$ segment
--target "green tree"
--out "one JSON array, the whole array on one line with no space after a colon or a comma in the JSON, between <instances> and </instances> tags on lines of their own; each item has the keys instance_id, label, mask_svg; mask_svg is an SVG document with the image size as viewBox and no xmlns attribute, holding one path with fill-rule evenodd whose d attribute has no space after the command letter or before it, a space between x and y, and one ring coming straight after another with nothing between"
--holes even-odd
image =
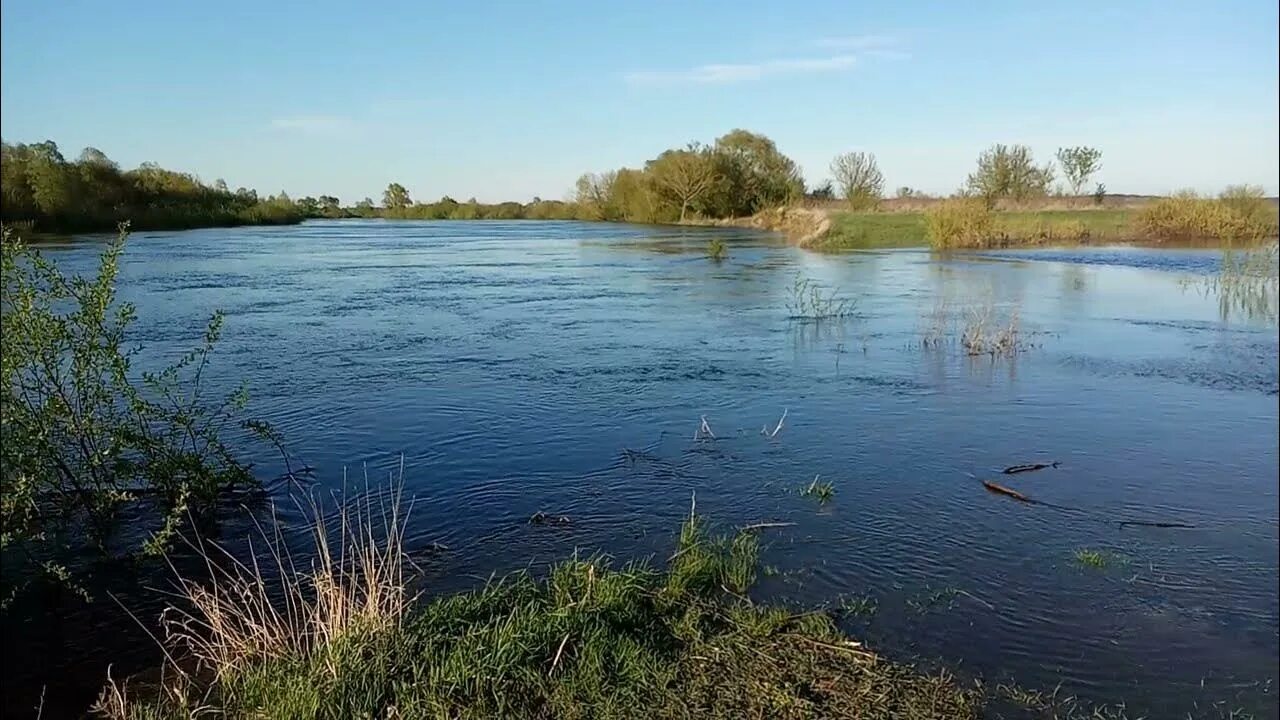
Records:
<instances>
[{"instance_id":1,"label":"green tree","mask_svg":"<svg viewBox=\"0 0 1280 720\"><path fill-rule=\"evenodd\" d=\"M690 208L712 190L716 182L715 165L710 151L706 148L695 143L682 150L668 150L646 164L646 170L660 194L667 198L679 209L678 220L684 221Z\"/></svg>"},{"instance_id":2,"label":"green tree","mask_svg":"<svg viewBox=\"0 0 1280 720\"><path fill-rule=\"evenodd\" d=\"M1102 153L1095 148L1082 146L1067 148L1059 148L1056 155L1060 167L1072 189L1072 194L1077 197L1092 175L1100 169Z\"/></svg>"},{"instance_id":3,"label":"green tree","mask_svg":"<svg viewBox=\"0 0 1280 720\"><path fill-rule=\"evenodd\" d=\"M717 179L716 196L711 204L711 213L722 216L751 215L761 210L786 204L802 197L805 187L797 164L779 151L772 140L763 135L740 129L736 129L716 139L714 150Z\"/></svg>"},{"instance_id":4,"label":"green tree","mask_svg":"<svg viewBox=\"0 0 1280 720\"><path fill-rule=\"evenodd\" d=\"M876 208L882 196L884 180L873 153L849 152L837 156L832 160L830 169L843 196L854 210L866 210Z\"/></svg>"},{"instance_id":5,"label":"green tree","mask_svg":"<svg viewBox=\"0 0 1280 720\"><path fill-rule=\"evenodd\" d=\"M601 173L584 173L575 184L575 201L587 216L586 219L601 220L617 220L621 215L613 197L614 189L617 173L613 171Z\"/></svg>"},{"instance_id":6,"label":"green tree","mask_svg":"<svg viewBox=\"0 0 1280 720\"><path fill-rule=\"evenodd\" d=\"M1008 146L997 144L980 154L977 170L967 178L967 188L969 192L984 199L989 206L1000 198L1011 198L1018 201L1045 195L1054 178L1052 165L1036 166L1030 149L1023 145Z\"/></svg>"},{"instance_id":7,"label":"green tree","mask_svg":"<svg viewBox=\"0 0 1280 720\"><path fill-rule=\"evenodd\" d=\"M383 195L383 207L390 210L401 210L407 208L411 203L410 195L403 185L394 182L389 184Z\"/></svg>"}]
</instances>

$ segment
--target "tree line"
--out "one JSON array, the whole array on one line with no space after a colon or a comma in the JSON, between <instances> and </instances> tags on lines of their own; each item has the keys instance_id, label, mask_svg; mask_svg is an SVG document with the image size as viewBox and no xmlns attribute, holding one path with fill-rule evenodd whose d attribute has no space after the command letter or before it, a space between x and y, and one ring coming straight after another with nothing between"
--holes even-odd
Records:
<instances>
[{"instance_id":1,"label":"tree line","mask_svg":"<svg viewBox=\"0 0 1280 720\"><path fill-rule=\"evenodd\" d=\"M402 184L390 183L377 205L371 197L345 207L335 195L294 199L283 192L262 199L255 190L240 187L232 192L221 179L209 186L192 174L165 169L149 162L126 172L95 147L85 148L75 160L67 160L53 141L30 144L3 144L0 159L0 219L46 231L110 230L126 219L137 229L174 229L222 225L295 223L307 218L383 217L397 219L563 219L666 223L748 216L766 209L811 200L843 199L853 211L876 210L884 196L884 176L873 152L851 152L838 155L830 164L831 180L808 190L798 164L781 152L768 136L737 128L707 144L696 142L666 150L639 166L582 174L567 201L534 198L532 202L479 203L474 197L462 203L447 196L433 202L415 202ZM1101 166L1101 152L1089 147L1060 148L1056 163L1038 164L1027 146L996 144L979 155L976 168L955 195L982 198L991 206L1001 199L1024 201L1050 194L1059 170L1072 194L1078 196ZM907 186L896 191L898 198L924 197ZM1099 184L1092 193L1099 202L1106 189Z\"/></svg>"},{"instance_id":2,"label":"tree line","mask_svg":"<svg viewBox=\"0 0 1280 720\"><path fill-rule=\"evenodd\" d=\"M137 229L177 229L210 226L253 224L283 224L300 222L307 212L284 193L261 199L255 190L243 188L231 191L221 179L210 187L191 174L164 169L153 163L147 163L126 172L97 148L85 148L75 160L66 160L55 142L49 141L31 144L0 143L0 216L6 224L21 223L42 231L87 231L113 229L126 219Z\"/></svg>"}]
</instances>

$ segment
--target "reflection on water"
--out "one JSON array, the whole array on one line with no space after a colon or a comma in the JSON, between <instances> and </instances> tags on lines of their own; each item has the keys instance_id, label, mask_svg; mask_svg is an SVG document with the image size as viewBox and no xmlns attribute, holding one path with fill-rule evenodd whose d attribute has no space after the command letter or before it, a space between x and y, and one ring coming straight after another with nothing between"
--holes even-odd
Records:
<instances>
[{"instance_id":1,"label":"reflection on water","mask_svg":"<svg viewBox=\"0 0 1280 720\"><path fill-rule=\"evenodd\" d=\"M404 456L406 492L417 497L404 542L424 559L426 593L473 587L491 573L541 566L575 551L605 551L619 558L666 557L692 492L706 516L726 526L765 521L796 523L768 534L762 560L780 571L762 578L759 597L807 607L865 596L878 610L848 628L890 654L960 663L964 671L1103 701L1128 700L1132 713L1168 718L1223 698L1273 717L1280 606L1277 596L1277 343L1274 321L1233 310L1227 323L1216 295L1185 291L1178 278L1215 273L1224 262L1219 251L1096 249L937 255L916 251L810 255L763 233L730 229L678 229L565 222L411 222L341 221L280 227L137 234L123 258L121 297L138 305L137 339L160 361L186 348L213 308L226 310L226 331L207 382L226 387L248 378L252 413L278 427L324 491L342 486L343 467L383 478ZM52 699L93 693L111 661L119 674L155 663L153 643L112 603L86 608L52 598L57 623L10 617L5 620L5 715L29 711L46 683ZM957 338L973 307L989 307L1037 346L1010 357L970 356L953 342L935 351L920 347L937 323L939 336ZM789 319L786 305L798 273L856 303L855 314L818 323ZM141 618L155 617L162 578L120 572L110 589ZM981 482L1011 464L1048 459L1063 465L1002 482L1043 502L1027 506L984 492ZM1083 547L1131 557L1126 572L1085 572L1072 558ZM62 262L89 270L98 245L85 239L49 250ZM816 475L833 484L834 498L821 508L798 493ZM537 510L574 518L568 527L532 527L527 521ZM266 477L284 471L273 450L249 451ZM704 258L711 237L726 241L730 256L719 264ZM1184 522L1194 529L1120 526L1131 519ZM923 600L950 588L954 600L920 612ZM228 520L223 536L243 537L251 522ZM691 441L703 415L718 437ZM787 420L774 438L760 434L787 409Z\"/></svg>"}]
</instances>

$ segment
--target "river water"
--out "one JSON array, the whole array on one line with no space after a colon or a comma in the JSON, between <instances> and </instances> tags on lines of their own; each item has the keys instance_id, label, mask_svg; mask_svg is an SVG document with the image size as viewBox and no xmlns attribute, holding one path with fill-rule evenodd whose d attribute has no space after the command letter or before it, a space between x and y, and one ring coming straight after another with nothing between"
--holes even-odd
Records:
<instances>
[{"instance_id":1,"label":"river water","mask_svg":"<svg viewBox=\"0 0 1280 720\"><path fill-rule=\"evenodd\" d=\"M1159 717L1205 712L1214 701L1275 717L1278 634L1277 345L1274 285L1251 303L1223 297L1212 281L1220 258L1215 250L1078 249L937 256L914 250L821 255L791 248L769 233L562 222L428 222L322 221L297 226L134 234L122 263L119 294L138 306L134 334L149 360L170 360L195 344L208 314L223 309L227 325L206 382L222 390L249 381L249 414L272 422L322 489L380 480L403 465L405 494L415 497L406 541L421 562L426 593L473 587L490 574L543 566L574 551L604 551L619 559L664 557L695 493L697 510L721 528L765 521L795 523L766 532L759 597L809 607L869 596L877 611L847 620L849 630L892 656L957 667L967 674L1111 702ZM8 621L5 672L29 693L6 693L6 711L20 712L39 688L97 688L109 661L126 668L155 662L153 649L118 605L99 602L91 609L67 609L59 623ZM1011 357L969 356L955 339L979 315L993 327L1017 320L1022 351ZM798 277L851 302L851 316L815 322L787 309ZM103 236L52 244L46 252L70 269L91 268ZM159 598L130 580L120 601L143 617L154 616ZM284 470L274 449L244 446L265 476ZM1079 548L1110 552L1115 561L1098 570L1075 561ZM983 490L990 478L1042 502L1028 505ZM1000 475L1009 464L1053 460L1061 466L1023 475ZM816 475L835 488L828 504L800 494ZM712 236L728 242L729 259L714 263L704 256ZM528 524L538 510L572 519L560 527ZM1191 529L1120 525L1125 520L1184 523ZM693 439L704 416L716 439Z\"/></svg>"}]
</instances>

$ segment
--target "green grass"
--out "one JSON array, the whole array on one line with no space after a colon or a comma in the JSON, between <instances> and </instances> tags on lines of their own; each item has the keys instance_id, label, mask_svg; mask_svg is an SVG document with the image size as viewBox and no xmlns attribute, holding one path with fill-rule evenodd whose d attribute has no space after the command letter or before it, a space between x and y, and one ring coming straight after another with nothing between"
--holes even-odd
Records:
<instances>
[{"instance_id":1,"label":"green grass","mask_svg":"<svg viewBox=\"0 0 1280 720\"><path fill-rule=\"evenodd\" d=\"M709 259L716 261L720 261L728 257L728 252L727 246L723 240L718 238L712 238L708 244L708 251L707 255Z\"/></svg>"},{"instance_id":2,"label":"green grass","mask_svg":"<svg viewBox=\"0 0 1280 720\"><path fill-rule=\"evenodd\" d=\"M1000 241L993 238L991 244L1039 244L1134 240L1137 235L1133 227L1134 211L1125 209L1113 210L1093 210L993 211L993 231ZM826 250L924 247L930 246L924 212L836 212L831 214L831 227L826 237L813 247Z\"/></svg>"},{"instance_id":3,"label":"green grass","mask_svg":"<svg viewBox=\"0 0 1280 720\"><path fill-rule=\"evenodd\" d=\"M927 246L923 213L836 212L830 215L831 226L826 237L814 247L820 249L859 249L917 247Z\"/></svg>"},{"instance_id":4,"label":"green grass","mask_svg":"<svg viewBox=\"0 0 1280 720\"><path fill-rule=\"evenodd\" d=\"M800 613L754 604L743 595L754 580L758 549L755 536L712 537L694 516L683 525L677 546L663 572L641 564L614 568L603 556L565 561L540 578L522 572L473 592L444 596L413 609L395 621L365 628L357 626L282 655L240 657L233 665L210 667L141 701L139 691L111 683L98 710L110 718L186 718L195 706L220 716L271 718L644 718L837 717L888 718L982 718L984 697L974 686L963 686L945 674L926 674L874 655L841 633L828 613Z\"/></svg>"},{"instance_id":5,"label":"green grass","mask_svg":"<svg viewBox=\"0 0 1280 720\"><path fill-rule=\"evenodd\" d=\"M820 504L825 504L829 502L834 498L835 490L834 485L829 482L820 482L819 476L815 476L814 480L800 491L801 496L816 498Z\"/></svg>"},{"instance_id":6,"label":"green grass","mask_svg":"<svg viewBox=\"0 0 1280 720\"><path fill-rule=\"evenodd\" d=\"M1126 563L1127 559L1123 556L1106 550L1098 550L1086 548L1079 548L1073 554L1073 560L1079 566L1092 569L1102 569Z\"/></svg>"}]
</instances>

